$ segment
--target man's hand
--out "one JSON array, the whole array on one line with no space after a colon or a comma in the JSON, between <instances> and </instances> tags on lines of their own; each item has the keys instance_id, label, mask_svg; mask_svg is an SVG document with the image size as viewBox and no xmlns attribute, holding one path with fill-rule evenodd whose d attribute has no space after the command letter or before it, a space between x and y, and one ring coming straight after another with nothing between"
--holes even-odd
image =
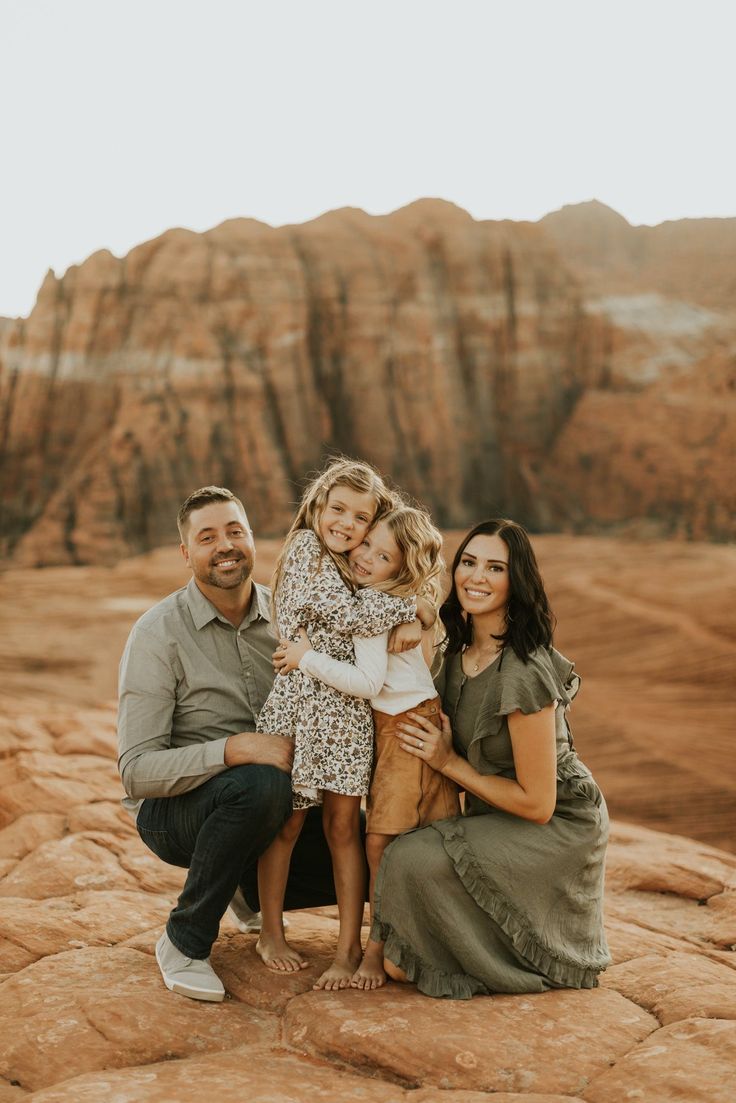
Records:
<instances>
[{"instance_id":1,"label":"man's hand","mask_svg":"<svg viewBox=\"0 0 736 1103\"><path fill-rule=\"evenodd\" d=\"M248 764L271 765L287 773L291 772L293 756L293 740L282 735L263 733L244 732L228 737L225 747L224 760L227 767Z\"/></svg>"},{"instance_id":2,"label":"man's hand","mask_svg":"<svg viewBox=\"0 0 736 1103\"><path fill-rule=\"evenodd\" d=\"M417 618L413 622L401 624L392 629L389 638L387 649L390 654L398 654L416 647L422 642L422 622Z\"/></svg>"}]
</instances>

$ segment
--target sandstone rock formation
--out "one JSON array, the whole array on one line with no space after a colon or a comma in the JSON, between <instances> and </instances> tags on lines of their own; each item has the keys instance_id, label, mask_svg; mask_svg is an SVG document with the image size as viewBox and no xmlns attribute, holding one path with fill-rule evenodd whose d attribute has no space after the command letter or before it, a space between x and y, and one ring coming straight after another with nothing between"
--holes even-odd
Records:
<instances>
[{"instance_id":1,"label":"sandstone rock formation","mask_svg":"<svg viewBox=\"0 0 736 1103\"><path fill-rule=\"evenodd\" d=\"M303 477L331 448L367 457L432 509L440 525L459 525L500 510L545 530L633 530L721 540L733 535L733 486L728 474L734 446L734 316L728 262L734 220L634 228L599 204L563 210L537 224L478 222L449 203L426 199L382 218L346 208L307 224L274 229L246 218L227 222L203 234L173 229L119 259L102 250L58 279L49 272L30 317L0 331L0 555L31 565L104 562L159 545L171 537L170 517L183 496L202 482L230 483L245 496L259 531L284 531Z\"/></svg>"},{"instance_id":2,"label":"sandstone rock formation","mask_svg":"<svg viewBox=\"0 0 736 1103\"><path fill-rule=\"evenodd\" d=\"M254 936L241 935L226 919L212 958L231 996L223 1005L201 1005L166 992L151 952L181 881L181 871L159 863L139 841L131 821L118 807L112 709L37 708L11 701L2 708L0 796L0 1099L48 1102L184 1103L210 1095L226 1103L321 1100L325 1103L473 1103L492 1093L500 1103L602 1103L629 1098L665 1103L677 1098L727 1103L736 1039L736 978L733 945L736 940L736 857L687 840L627 826L614 828L609 867L608 930L615 962L596 991L478 998L467 1002L434 1001L395 984L377 993L314 993L310 986L330 954L336 935L334 908L294 914L291 937L310 959L309 969L282 979L263 969L254 951ZM91 753L79 754L78 742L88 741Z\"/></svg>"},{"instance_id":3,"label":"sandstone rock formation","mask_svg":"<svg viewBox=\"0 0 736 1103\"><path fill-rule=\"evenodd\" d=\"M700 1101L730 1103L736 1035L736 856L707 844L709 838L733 846L734 808L730 700L736 644L727 609L736 574L733 549L699 545L629 544L602 538L546 536L536 542L562 628L559 645L577 659L585 682L571 714L576 741L603 784L615 814L701 835L698 841L617 821L608 858L607 930L614 961L595 991L436 1002L394 984L377 993L313 993L310 986L335 946L335 908L301 912L292 917L292 937L311 962L306 971L279 979L261 966L253 942L225 920L213 957L230 995L223 1005L200 1005L166 992L153 957L154 943L182 883L182 871L159 862L143 845L119 802L112 698L116 662L131 621L155 600L187 579L173 547L112 566L6 571L0 579L0 989L0 1103L199 1103L204 1095L229 1103L303 1103L305 1099L336 1103L594 1103ZM267 579L278 544L259 541L259 577ZM698 618L686 583L697 586Z\"/></svg>"},{"instance_id":4,"label":"sandstone rock formation","mask_svg":"<svg viewBox=\"0 0 736 1103\"><path fill-rule=\"evenodd\" d=\"M272 533L284 531L301 478L330 448L368 457L434 508L439 523L459 524L492 506L529 511L516 454L538 455L558 433L594 367L593 349L599 324L582 317L575 281L559 262L544 232L532 226L475 222L452 204L424 200L380 219L348 208L306 224L276 229L245 219L225 223L202 235L175 229L117 259L103 250L59 279L49 273L30 317L4 338L0 372L0 422L3 436L0 550L30 564L87 562L149 548L169 539L171 508L192 488L205 482L232 484L247 498L256 525Z\"/></svg>"},{"instance_id":5,"label":"sandstone rock formation","mask_svg":"<svg viewBox=\"0 0 736 1103\"><path fill-rule=\"evenodd\" d=\"M583 287L585 313L608 323L599 384L585 391L539 470L540 498L546 503L548 527L565 527L580 531L629 531L725 541L733 538L736 438L736 219L683 220L655 226L630 226L619 214L594 201L554 212L540 221Z\"/></svg>"}]
</instances>

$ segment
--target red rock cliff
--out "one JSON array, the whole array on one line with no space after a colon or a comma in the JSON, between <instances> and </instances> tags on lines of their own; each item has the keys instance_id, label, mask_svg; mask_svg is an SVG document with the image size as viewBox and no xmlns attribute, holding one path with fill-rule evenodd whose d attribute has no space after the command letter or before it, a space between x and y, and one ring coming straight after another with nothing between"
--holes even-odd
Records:
<instances>
[{"instance_id":1,"label":"red rock cliff","mask_svg":"<svg viewBox=\"0 0 736 1103\"><path fill-rule=\"evenodd\" d=\"M274 229L250 220L234 220L203 234L174 229L119 259L101 251L59 279L49 273L30 318L0 331L0 554L28 564L89 563L135 553L172 539L175 508L190 489L207 481L231 485L244 496L258 532L284 531L302 479L331 449L366 456L431 508L440 524L459 527L491 512L504 511L536 527L604 530L642 521L658 532L726 539L734 529L724 462L734 438L730 319L725 307L669 301L651 275L630 296L598 275L610 250L620 280L630 276L632 227L600 205L578 209L599 231L575 228L564 211L538 225L478 222L451 204L426 199L383 218L343 209L304 225ZM672 453L685 423L691 435L673 473ZM691 391L699 412L695 422L688 418Z\"/></svg>"},{"instance_id":2,"label":"red rock cliff","mask_svg":"<svg viewBox=\"0 0 736 1103\"><path fill-rule=\"evenodd\" d=\"M505 510L535 520L524 468L560 433L580 392L593 381L598 324L582 316L578 288L538 226L479 222L447 203L424 201L378 219L355 210L339 210L303 226L274 229L250 220L230 221L202 235L174 229L118 260L103 250L58 280L49 273L30 318L5 334L0 381L0 423L3 427L1 551L27 563L85 562L137 551L171 540L176 506L191 489L207 481L231 485L243 494L259 532L282 532L293 509L300 479L332 449L367 457L431 507L440 523L459 526L490 510Z\"/></svg>"}]
</instances>

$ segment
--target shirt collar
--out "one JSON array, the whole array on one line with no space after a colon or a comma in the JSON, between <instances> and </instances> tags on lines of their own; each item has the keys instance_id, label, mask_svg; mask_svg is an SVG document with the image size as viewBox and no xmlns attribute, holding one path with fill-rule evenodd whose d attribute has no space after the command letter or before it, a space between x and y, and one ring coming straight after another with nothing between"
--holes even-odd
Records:
<instances>
[{"instance_id":1,"label":"shirt collar","mask_svg":"<svg viewBox=\"0 0 736 1103\"><path fill-rule=\"evenodd\" d=\"M271 610L270 605L271 593L269 588L258 583L254 582L253 587L253 596L250 607L243 623L244 627L259 618L268 623L271 623Z\"/></svg>"},{"instance_id":2,"label":"shirt collar","mask_svg":"<svg viewBox=\"0 0 736 1103\"><path fill-rule=\"evenodd\" d=\"M207 624L216 619L231 628L232 626L205 596L192 577L187 586L187 600L195 628L199 631ZM240 627L246 627L258 618L270 623L270 592L267 587L254 582L252 598L250 607Z\"/></svg>"}]
</instances>

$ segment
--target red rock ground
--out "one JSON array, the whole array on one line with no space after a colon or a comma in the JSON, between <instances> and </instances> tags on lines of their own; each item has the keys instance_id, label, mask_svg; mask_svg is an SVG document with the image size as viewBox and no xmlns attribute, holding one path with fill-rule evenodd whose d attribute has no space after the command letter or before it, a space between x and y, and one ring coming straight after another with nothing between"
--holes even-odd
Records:
<instances>
[{"instance_id":1,"label":"red rock ground","mask_svg":"<svg viewBox=\"0 0 736 1103\"><path fill-rule=\"evenodd\" d=\"M296 915L292 937L312 962L305 972L282 980L266 972L255 957L253 936L242 936L226 920L213 957L231 997L222 1005L201 1005L166 992L151 953L180 881L181 871L162 865L145 849L118 803L120 792L114 761L114 668L129 626L137 614L187 578L168 548L118 566L5 572L0 585L0 937L0 1101L182 1103L208 1095L225 1103L291 1103L354 1100L388 1103L470 1103L491 1096L498 1103L730 1101L736 1050L736 856L707 844L731 842L736 782L727 746L736 639L726 617L736 575L733 550L694 545L638 544L590 538L544 537L536 541L560 623L559 646L576 659L585 683L572 715L578 745L604 786L615 818L608 868L607 925L614 961L596 991L475 999L466 1003L435 1001L393 985L377 993L312 993L311 982L335 943L334 909ZM260 574L267 578L274 545L261 544ZM626 820L689 834L691 839L649 830Z\"/></svg>"}]
</instances>

